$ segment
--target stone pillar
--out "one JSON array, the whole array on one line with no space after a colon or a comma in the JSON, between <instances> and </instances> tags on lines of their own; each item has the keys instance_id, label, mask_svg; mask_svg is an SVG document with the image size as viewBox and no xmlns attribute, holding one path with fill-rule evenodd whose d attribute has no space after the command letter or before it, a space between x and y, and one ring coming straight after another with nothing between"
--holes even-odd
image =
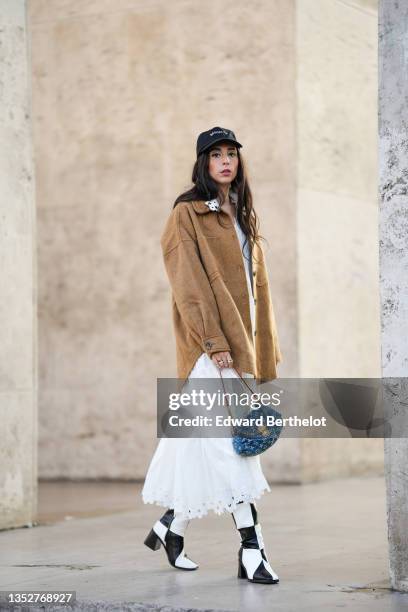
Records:
<instances>
[{"instance_id":1,"label":"stone pillar","mask_svg":"<svg viewBox=\"0 0 408 612\"><path fill-rule=\"evenodd\" d=\"M408 84L407 80L408 62L406 42L408 34L408 6L406 2L394 0L382 0L380 4L379 21L379 152L380 174L380 267L382 338L382 371L384 377L408 377L408 240L408 174L407 169L408 151L407 136L408 114ZM385 472L386 476L390 574L392 588L408 592L408 445L407 438L385 438ZM401 387L400 403L392 406L395 416L406 414L406 401L407 385L403 383Z\"/></svg>"},{"instance_id":2,"label":"stone pillar","mask_svg":"<svg viewBox=\"0 0 408 612\"><path fill-rule=\"evenodd\" d=\"M37 475L36 464L37 430L36 378L37 371L36 354L37 345L36 316L36 280L34 187L31 142L30 109L30 57L26 25L26 0L1 0L0 5L0 140L0 267L1 289L0 314L0 529L31 524L36 511Z\"/></svg>"}]
</instances>

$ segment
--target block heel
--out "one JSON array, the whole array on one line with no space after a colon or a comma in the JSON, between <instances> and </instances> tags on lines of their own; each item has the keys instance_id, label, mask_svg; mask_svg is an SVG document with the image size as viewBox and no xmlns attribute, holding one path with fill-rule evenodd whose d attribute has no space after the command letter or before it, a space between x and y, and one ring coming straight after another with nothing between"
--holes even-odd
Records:
<instances>
[{"instance_id":1,"label":"block heel","mask_svg":"<svg viewBox=\"0 0 408 612\"><path fill-rule=\"evenodd\" d=\"M162 543L160 539L153 529L152 528L148 535L144 541L144 544L148 547L154 551L158 550L160 547Z\"/></svg>"},{"instance_id":2,"label":"block heel","mask_svg":"<svg viewBox=\"0 0 408 612\"><path fill-rule=\"evenodd\" d=\"M242 563L242 550L240 550L238 562L238 572L237 577L239 578L246 579L247 577L247 573Z\"/></svg>"}]
</instances>

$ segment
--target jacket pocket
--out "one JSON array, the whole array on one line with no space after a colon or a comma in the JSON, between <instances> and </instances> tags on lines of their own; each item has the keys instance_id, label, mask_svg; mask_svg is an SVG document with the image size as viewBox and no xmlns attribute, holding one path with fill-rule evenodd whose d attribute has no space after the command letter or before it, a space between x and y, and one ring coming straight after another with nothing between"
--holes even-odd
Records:
<instances>
[{"instance_id":1,"label":"jacket pocket","mask_svg":"<svg viewBox=\"0 0 408 612\"><path fill-rule=\"evenodd\" d=\"M220 239L220 235L213 234L207 233L203 233L202 235L204 239L214 240L215 239Z\"/></svg>"}]
</instances>

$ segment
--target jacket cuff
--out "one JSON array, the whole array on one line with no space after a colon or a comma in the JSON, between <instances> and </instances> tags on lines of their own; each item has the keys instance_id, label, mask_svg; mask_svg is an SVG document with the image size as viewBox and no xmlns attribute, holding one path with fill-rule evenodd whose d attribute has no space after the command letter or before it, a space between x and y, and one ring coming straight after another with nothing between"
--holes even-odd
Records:
<instances>
[{"instance_id":1,"label":"jacket cuff","mask_svg":"<svg viewBox=\"0 0 408 612\"><path fill-rule=\"evenodd\" d=\"M214 353L221 352L231 352L229 344L224 336L214 336L212 337L204 338L203 343L203 347L206 352L210 358Z\"/></svg>"}]
</instances>

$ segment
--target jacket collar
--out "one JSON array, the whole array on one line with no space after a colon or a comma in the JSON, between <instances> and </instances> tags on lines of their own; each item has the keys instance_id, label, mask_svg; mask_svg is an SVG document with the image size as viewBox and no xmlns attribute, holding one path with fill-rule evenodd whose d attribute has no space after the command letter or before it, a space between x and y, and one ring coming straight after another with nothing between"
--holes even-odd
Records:
<instances>
[{"instance_id":1,"label":"jacket collar","mask_svg":"<svg viewBox=\"0 0 408 612\"><path fill-rule=\"evenodd\" d=\"M199 214L205 214L211 211L219 212L220 208L220 203L218 198L213 199L205 201L204 200L194 201L192 203L194 210ZM238 195L235 191L231 190L230 193L231 200L236 204L238 200Z\"/></svg>"}]
</instances>

